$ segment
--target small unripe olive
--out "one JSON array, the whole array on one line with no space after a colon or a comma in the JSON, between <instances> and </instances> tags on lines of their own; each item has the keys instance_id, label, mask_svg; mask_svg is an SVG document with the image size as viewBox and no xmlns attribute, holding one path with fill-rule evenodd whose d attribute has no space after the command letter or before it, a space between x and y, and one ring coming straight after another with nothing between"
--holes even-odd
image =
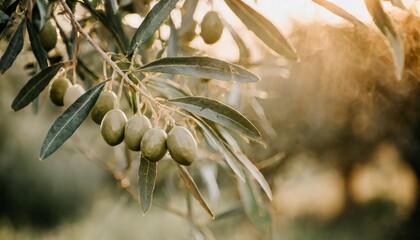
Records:
<instances>
[{"instance_id":1,"label":"small unripe olive","mask_svg":"<svg viewBox=\"0 0 420 240\"><path fill-rule=\"evenodd\" d=\"M176 126L168 133L167 140L167 147L170 154L173 159L178 163L182 165L188 166L192 164L195 160L197 155L197 145L195 140L191 133L184 127L180 126Z\"/></svg>"},{"instance_id":2,"label":"small unripe olive","mask_svg":"<svg viewBox=\"0 0 420 240\"><path fill-rule=\"evenodd\" d=\"M141 141L146 131L152 128L152 126L149 120L146 116L138 114L136 114L129 119L125 127L124 138L124 140L128 148L134 151L139 151L141 147Z\"/></svg>"},{"instance_id":3,"label":"small unripe olive","mask_svg":"<svg viewBox=\"0 0 420 240\"><path fill-rule=\"evenodd\" d=\"M111 110L115 108L116 108L118 99L117 100L117 96L114 92L110 91L105 91L101 92L94 106L91 111L91 117L94 122L98 124L101 124L101 122L106 113Z\"/></svg>"},{"instance_id":4,"label":"small unripe olive","mask_svg":"<svg viewBox=\"0 0 420 240\"><path fill-rule=\"evenodd\" d=\"M206 44L213 44L219 40L223 32L223 28L224 28L223 24L217 13L218 12L210 11L204 17L201 23L201 32L200 34Z\"/></svg>"},{"instance_id":5,"label":"small unripe olive","mask_svg":"<svg viewBox=\"0 0 420 240\"><path fill-rule=\"evenodd\" d=\"M126 122L127 124L127 119L125 114L122 110L118 109L114 109L107 112L102 120L101 125L100 127L103 138L110 146L115 146L119 144L123 141L124 137L124 133Z\"/></svg>"},{"instance_id":6,"label":"small unripe olive","mask_svg":"<svg viewBox=\"0 0 420 240\"><path fill-rule=\"evenodd\" d=\"M48 52L54 48L57 42L57 35L56 28L49 19L48 21L46 21L43 27L39 33L39 35L42 47Z\"/></svg>"},{"instance_id":7,"label":"small unripe olive","mask_svg":"<svg viewBox=\"0 0 420 240\"><path fill-rule=\"evenodd\" d=\"M66 91L63 98L63 102L64 106L68 106L67 107L74 103L79 97L85 93L85 89L80 85L79 84L75 84L75 85L70 86Z\"/></svg>"},{"instance_id":8,"label":"small unripe olive","mask_svg":"<svg viewBox=\"0 0 420 240\"><path fill-rule=\"evenodd\" d=\"M167 151L166 146L166 142L167 134L162 129L156 128L151 128L145 132L141 141L141 151L142 157L151 162L156 162L163 158Z\"/></svg>"},{"instance_id":9,"label":"small unripe olive","mask_svg":"<svg viewBox=\"0 0 420 240\"><path fill-rule=\"evenodd\" d=\"M65 77L61 77L56 79L55 79L50 86L49 92L49 96L51 100L54 104L58 106L62 106L64 105L63 100L65 94L68 88L72 86L71 82L66 78Z\"/></svg>"}]
</instances>

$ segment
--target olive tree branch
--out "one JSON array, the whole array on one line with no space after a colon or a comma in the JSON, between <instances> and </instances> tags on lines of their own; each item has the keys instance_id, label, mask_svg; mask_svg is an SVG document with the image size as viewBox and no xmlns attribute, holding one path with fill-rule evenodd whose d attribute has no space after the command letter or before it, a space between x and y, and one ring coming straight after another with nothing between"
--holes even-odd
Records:
<instances>
[{"instance_id":1,"label":"olive tree branch","mask_svg":"<svg viewBox=\"0 0 420 240\"><path fill-rule=\"evenodd\" d=\"M77 31L83 35L89 43L101 56L112 68L112 69L120 75L128 85L137 91L140 92L149 99L157 105L159 106L159 102L158 104L154 99L147 91L144 87L142 88L138 86L133 82L130 79L107 54L90 36L81 26L76 19L74 15L69 7L66 3L65 0L60 0L61 5L63 6L64 10L72 22L76 27Z\"/></svg>"}]
</instances>

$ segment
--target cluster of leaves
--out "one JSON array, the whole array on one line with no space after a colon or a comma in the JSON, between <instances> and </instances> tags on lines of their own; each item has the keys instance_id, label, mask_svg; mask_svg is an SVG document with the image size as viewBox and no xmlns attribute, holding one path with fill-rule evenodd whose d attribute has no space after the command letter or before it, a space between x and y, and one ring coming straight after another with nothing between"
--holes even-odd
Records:
<instances>
[{"instance_id":1,"label":"cluster of leaves","mask_svg":"<svg viewBox=\"0 0 420 240\"><path fill-rule=\"evenodd\" d=\"M185 124L186 120L192 120L210 147L222 155L227 167L239 178L238 184L245 207L245 211L258 228L266 232L270 217L267 209L263 206L254 182L258 182L270 200L272 195L269 185L259 170L242 151L238 142L242 139L257 141L261 138L260 132L244 115L226 104L208 97L195 95L186 87L164 77L178 75L189 76L197 80L204 79L250 83L259 81L259 77L243 67L210 57L198 56L185 56L179 49L179 34L191 25L198 0L185 0L181 25L178 29L174 26L170 13L179 6L180 0L160 0L148 11L151 4L147 1L139 5L134 1L122 7L114 0L106 0L102 3L87 0L73 1L69 0L51 1L47 4L44 0L6 0L0 4L0 26L1 38L7 38L7 33L14 32L8 40L8 45L0 60L0 70L2 74L12 66L14 61L23 48L26 31L29 36L31 48L40 69L20 90L12 104L13 110L18 111L36 100L58 73L62 69L75 69L75 73L92 87L59 116L50 129L41 148L40 159L44 159L57 150L77 129L83 122L91 110L108 80L102 80L97 70L87 64L80 58L78 32L87 38L91 38L81 25L97 21L101 22L101 27L107 30L112 39L106 54L95 41L103 42L109 39L87 40L99 52L113 72L113 76L119 75L127 93L128 99L134 112L138 111L135 96L141 94L149 96L146 100L153 109L161 103L179 114L178 123ZM242 22L272 53L292 61L298 60L297 52L283 34L268 19L240 0L225 0L226 5ZM70 61L57 63L43 48L39 37L39 33L46 21L63 13L71 18L71 34L66 33L56 20L56 24ZM404 63L402 45L389 17L384 11L380 0L366 0L366 5L377 25L387 38L395 57L397 75L401 76ZM138 173L139 181L139 195L143 211L147 212L151 205L158 167L141 159ZM168 25L171 30L169 40L159 39L163 44L155 60L143 65L137 56L146 58L148 41L154 37L162 24ZM203 198L186 167L178 166L179 173L191 193L213 218L215 216ZM124 13L140 9L137 13L144 15L144 19L129 41L129 36L125 33L122 18ZM317 3L358 26L365 26L361 22L337 6L327 1L313 0ZM225 22L227 28L240 49L241 59L248 59L249 53L235 29ZM74 16L76 5L80 5L89 16L77 22ZM150 97L154 90L165 100L157 105L157 99Z\"/></svg>"}]
</instances>

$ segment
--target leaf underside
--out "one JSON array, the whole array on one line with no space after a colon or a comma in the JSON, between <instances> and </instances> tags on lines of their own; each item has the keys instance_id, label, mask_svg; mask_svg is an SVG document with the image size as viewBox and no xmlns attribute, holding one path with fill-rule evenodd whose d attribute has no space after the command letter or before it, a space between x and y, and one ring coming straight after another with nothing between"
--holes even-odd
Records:
<instances>
[{"instance_id":1,"label":"leaf underside","mask_svg":"<svg viewBox=\"0 0 420 240\"><path fill-rule=\"evenodd\" d=\"M394 62L395 68L395 72L398 79L401 79L402 77L404 66L404 49L402 41L398 33L395 28L392 20L389 16L384 10L382 4L381 0L365 0L365 4L376 25L386 38L387 38L390 48Z\"/></svg>"},{"instance_id":2,"label":"leaf underside","mask_svg":"<svg viewBox=\"0 0 420 240\"><path fill-rule=\"evenodd\" d=\"M138 173L139 180L138 181L139 196L141 207L144 215L145 214L146 214L150 208L152 204L153 196L153 194L155 186L157 174L157 163L148 161L142 157L140 159L140 163Z\"/></svg>"},{"instance_id":3,"label":"leaf underside","mask_svg":"<svg viewBox=\"0 0 420 240\"><path fill-rule=\"evenodd\" d=\"M234 81L246 83L256 82L260 80L260 78L251 72L237 65L233 64L215 58L194 56L192 57L170 57L162 58L141 67L137 70L148 72L156 72L172 74L181 74L196 77L229 81Z\"/></svg>"},{"instance_id":4,"label":"leaf underside","mask_svg":"<svg viewBox=\"0 0 420 240\"><path fill-rule=\"evenodd\" d=\"M236 110L216 100L211 99L202 97L184 97L182 98L170 99L169 101L186 110L197 115L205 118L215 122L221 125L232 129L238 131L248 137L255 139L260 139L261 137L259 132L257 128L244 116Z\"/></svg>"},{"instance_id":5,"label":"leaf underside","mask_svg":"<svg viewBox=\"0 0 420 240\"><path fill-rule=\"evenodd\" d=\"M196 199L206 212L214 219L215 215L214 214L208 206L201 194L198 188L193 179L184 166L181 166L177 164L180 175L184 182L187 188L190 192Z\"/></svg>"},{"instance_id":6,"label":"leaf underside","mask_svg":"<svg viewBox=\"0 0 420 240\"><path fill-rule=\"evenodd\" d=\"M242 1L238 0L224 0L229 7L235 14L244 24L247 28L255 34L266 46L277 54L285 57L288 59L296 61L298 58L296 51L289 41L279 30L274 24L261 14L248 5Z\"/></svg>"}]
</instances>

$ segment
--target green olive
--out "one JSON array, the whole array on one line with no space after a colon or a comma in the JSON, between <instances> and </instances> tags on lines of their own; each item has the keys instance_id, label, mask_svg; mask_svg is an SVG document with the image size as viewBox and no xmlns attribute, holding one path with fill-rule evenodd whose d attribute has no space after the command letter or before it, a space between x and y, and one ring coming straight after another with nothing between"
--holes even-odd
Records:
<instances>
[{"instance_id":1,"label":"green olive","mask_svg":"<svg viewBox=\"0 0 420 240\"><path fill-rule=\"evenodd\" d=\"M146 131L152 128L152 126L149 120L146 116L138 114L136 114L129 119L125 127L124 138L124 140L128 148L134 151L139 151L141 147L141 141Z\"/></svg>"},{"instance_id":2,"label":"green olive","mask_svg":"<svg viewBox=\"0 0 420 240\"><path fill-rule=\"evenodd\" d=\"M192 164L195 160L197 155L197 144L194 138L190 132L184 127L180 126L176 126L168 133L167 142L167 147L170 154L173 159L178 163L182 165L188 166Z\"/></svg>"},{"instance_id":3,"label":"green olive","mask_svg":"<svg viewBox=\"0 0 420 240\"><path fill-rule=\"evenodd\" d=\"M213 44L219 40L223 32L223 28L224 28L223 24L217 13L218 12L210 11L204 17L201 23L201 32L200 34L206 44Z\"/></svg>"},{"instance_id":4,"label":"green olive","mask_svg":"<svg viewBox=\"0 0 420 240\"><path fill-rule=\"evenodd\" d=\"M62 106L64 105L63 100L65 94L68 88L72 86L71 82L68 79L64 77L60 77L60 78L55 79L50 86L49 91L49 96L51 100L54 104L58 106Z\"/></svg>"},{"instance_id":5,"label":"green olive","mask_svg":"<svg viewBox=\"0 0 420 240\"><path fill-rule=\"evenodd\" d=\"M105 91L101 92L94 106L91 111L91 117L94 122L98 124L101 124L101 122L106 113L111 110L115 108L116 108L118 99L115 93L111 91Z\"/></svg>"},{"instance_id":6,"label":"green olive","mask_svg":"<svg viewBox=\"0 0 420 240\"><path fill-rule=\"evenodd\" d=\"M163 158L167 151L166 146L166 142L167 134L162 129L156 128L151 128L145 132L141 141L141 151L142 157L143 157L147 160L152 162L156 162Z\"/></svg>"},{"instance_id":7,"label":"green olive","mask_svg":"<svg viewBox=\"0 0 420 240\"><path fill-rule=\"evenodd\" d=\"M68 106L67 107L74 103L81 95L85 93L85 89L80 85L79 84L75 84L75 85L70 86L66 91L64 95L63 100L64 106Z\"/></svg>"},{"instance_id":8,"label":"green olive","mask_svg":"<svg viewBox=\"0 0 420 240\"><path fill-rule=\"evenodd\" d=\"M39 35L42 47L48 52L54 48L57 42L57 35L56 28L49 19L48 21L46 21L43 27L39 33Z\"/></svg>"},{"instance_id":9,"label":"green olive","mask_svg":"<svg viewBox=\"0 0 420 240\"><path fill-rule=\"evenodd\" d=\"M122 110L118 109L114 109L109 111L108 111L103 118L100 127L103 138L110 146L115 146L119 144L123 141L124 137L124 133L126 122L127 124L127 119L125 114Z\"/></svg>"}]
</instances>

